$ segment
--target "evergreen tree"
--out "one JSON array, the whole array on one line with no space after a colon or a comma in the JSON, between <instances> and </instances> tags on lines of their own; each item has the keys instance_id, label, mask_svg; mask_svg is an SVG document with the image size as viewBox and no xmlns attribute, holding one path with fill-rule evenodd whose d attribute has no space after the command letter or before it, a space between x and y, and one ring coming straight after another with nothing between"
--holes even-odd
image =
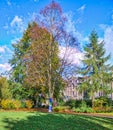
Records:
<instances>
[{"instance_id":1,"label":"evergreen tree","mask_svg":"<svg viewBox=\"0 0 113 130\"><path fill-rule=\"evenodd\" d=\"M26 52L29 48L30 44L30 40L29 31L32 26L32 24L29 24L28 27L24 33L22 38L16 43L12 45L14 49L14 54L12 59L10 59L9 63L10 63L12 67L11 76L11 77L14 82L18 82L22 84L22 83L24 79L24 72L23 74L24 70L24 66L22 57L23 57Z\"/></svg>"},{"instance_id":2,"label":"evergreen tree","mask_svg":"<svg viewBox=\"0 0 113 130\"><path fill-rule=\"evenodd\" d=\"M21 39L16 43L12 45L14 49L14 54L12 58L13 59L10 59L9 63L11 64L12 68L11 72L10 73L10 78L9 82L12 95L13 98L20 99L32 97L30 96L34 94L32 93L35 93L35 91L25 87L24 84L24 79L26 75L25 72L25 67L26 69L24 62L25 62L23 58L27 51L28 51L31 44L31 39L29 35L30 31L30 30L32 27L34 23L30 23L32 24L29 24L23 35Z\"/></svg>"},{"instance_id":3,"label":"evergreen tree","mask_svg":"<svg viewBox=\"0 0 113 130\"><path fill-rule=\"evenodd\" d=\"M85 92L90 96L92 100L92 104L94 103L95 97L96 92L102 91L104 95L105 94L108 94L110 91L110 84L112 80L112 70L113 66L108 63L109 58L110 60L110 55L106 56L106 52L104 48L104 43L103 41L99 43L98 40L98 36L96 32L94 31L92 31L92 32L89 39L90 42L84 47L84 59L82 60L83 64L83 66L84 67L80 68L79 73L80 74L83 76L81 83L79 86L80 93L81 92Z\"/></svg>"}]
</instances>

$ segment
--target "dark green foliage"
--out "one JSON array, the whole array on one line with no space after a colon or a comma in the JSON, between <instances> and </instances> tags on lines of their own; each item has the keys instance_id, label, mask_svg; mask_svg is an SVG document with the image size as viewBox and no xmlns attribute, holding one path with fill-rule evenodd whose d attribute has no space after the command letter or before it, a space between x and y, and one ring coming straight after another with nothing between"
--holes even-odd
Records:
<instances>
[{"instance_id":1,"label":"dark green foliage","mask_svg":"<svg viewBox=\"0 0 113 130\"><path fill-rule=\"evenodd\" d=\"M68 106L71 108L76 108L80 107L83 102L85 102L88 107L92 107L92 101L90 100L79 100L71 99L67 101L65 101L67 102L63 105Z\"/></svg>"},{"instance_id":2,"label":"dark green foliage","mask_svg":"<svg viewBox=\"0 0 113 130\"><path fill-rule=\"evenodd\" d=\"M91 99L87 99L83 101L87 102L86 103L88 107L92 107L92 103Z\"/></svg>"},{"instance_id":3,"label":"dark green foliage","mask_svg":"<svg viewBox=\"0 0 113 130\"><path fill-rule=\"evenodd\" d=\"M20 100L26 99L30 99L34 101L35 103L37 98L38 92L36 88L34 88L26 87L22 85L22 84L18 82L19 83L15 82L12 82L10 79L9 81L9 85L10 91L12 95L12 98Z\"/></svg>"},{"instance_id":4,"label":"dark green foliage","mask_svg":"<svg viewBox=\"0 0 113 130\"><path fill-rule=\"evenodd\" d=\"M27 29L25 31L22 38L16 43L12 45L14 49L14 54L12 58L13 59L10 59L9 63L11 64L12 68L11 73L10 71L11 76L10 74L10 80L9 82L11 91L13 98L18 99L29 98L29 95L31 95L31 91L27 88L25 88L24 82L25 74L26 76L25 69L25 64L24 64L26 59L23 59L23 57L29 49L30 43L31 45L31 40L29 34L30 29L33 25L34 24L29 24Z\"/></svg>"},{"instance_id":5,"label":"dark green foliage","mask_svg":"<svg viewBox=\"0 0 113 130\"><path fill-rule=\"evenodd\" d=\"M26 108L26 104L25 101L21 101L21 108Z\"/></svg>"},{"instance_id":6,"label":"dark green foliage","mask_svg":"<svg viewBox=\"0 0 113 130\"><path fill-rule=\"evenodd\" d=\"M72 110L76 111L75 112L88 113L93 113L94 112L92 108L88 106L84 100L83 101L82 100L80 104L78 104L78 107Z\"/></svg>"},{"instance_id":7,"label":"dark green foliage","mask_svg":"<svg viewBox=\"0 0 113 130\"><path fill-rule=\"evenodd\" d=\"M95 107L109 107L113 105L112 103L112 99L104 96L102 96L97 98L96 98L95 102L93 103L95 103Z\"/></svg>"},{"instance_id":8,"label":"dark green foliage","mask_svg":"<svg viewBox=\"0 0 113 130\"><path fill-rule=\"evenodd\" d=\"M94 30L91 34L89 39L90 41L84 48L84 59L82 60L83 66L82 68L79 68L78 73L82 75L82 77L79 86L79 91L82 92L87 92L87 94L91 97L92 101L93 102L95 98L95 93L101 91L102 91L104 95L107 95L112 92L110 86L113 78L112 77L112 70L113 66L111 66L108 62L110 58L110 55L106 56L106 52L104 48L104 42L98 42L98 36L96 32Z\"/></svg>"},{"instance_id":9,"label":"dark green foliage","mask_svg":"<svg viewBox=\"0 0 113 130\"><path fill-rule=\"evenodd\" d=\"M75 108L80 107L83 101L84 100L76 100L75 103Z\"/></svg>"},{"instance_id":10,"label":"dark green foliage","mask_svg":"<svg viewBox=\"0 0 113 130\"><path fill-rule=\"evenodd\" d=\"M29 31L32 26L32 24L29 24L28 27L24 33L22 38L16 43L12 45L14 49L14 54L12 58L13 59L10 59L9 63L10 63L12 67L11 76L12 81L18 82L22 84L24 79L25 73L24 74L25 69L24 60L25 60L27 59L22 60L24 59L22 59L24 55L28 50L31 43L30 37L29 35Z\"/></svg>"},{"instance_id":11,"label":"dark green foliage","mask_svg":"<svg viewBox=\"0 0 113 130\"><path fill-rule=\"evenodd\" d=\"M71 107L69 108L74 108L76 103L76 100L72 99L68 99L70 100L66 101L65 105Z\"/></svg>"}]
</instances>

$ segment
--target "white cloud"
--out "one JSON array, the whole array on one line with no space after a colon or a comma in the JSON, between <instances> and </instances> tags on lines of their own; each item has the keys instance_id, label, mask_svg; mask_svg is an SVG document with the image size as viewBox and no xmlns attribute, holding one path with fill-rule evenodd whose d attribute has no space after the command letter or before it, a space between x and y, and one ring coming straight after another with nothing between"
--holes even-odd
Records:
<instances>
[{"instance_id":1,"label":"white cloud","mask_svg":"<svg viewBox=\"0 0 113 130\"><path fill-rule=\"evenodd\" d=\"M8 63L8 61L12 56L13 52L8 46L4 45L5 46L0 46L0 73L5 73L3 72L8 71L12 68L11 67Z\"/></svg>"},{"instance_id":2,"label":"white cloud","mask_svg":"<svg viewBox=\"0 0 113 130\"><path fill-rule=\"evenodd\" d=\"M0 71L4 71L3 66L3 64L7 65L4 63L7 63L9 59L11 59L13 52L8 46L4 45L5 46L0 46ZM2 67L2 68L1 69L1 67Z\"/></svg>"},{"instance_id":3,"label":"white cloud","mask_svg":"<svg viewBox=\"0 0 113 130\"><path fill-rule=\"evenodd\" d=\"M85 38L84 36L81 40L84 42L89 42L89 37L87 35Z\"/></svg>"},{"instance_id":4,"label":"white cloud","mask_svg":"<svg viewBox=\"0 0 113 130\"><path fill-rule=\"evenodd\" d=\"M65 14L68 19L65 26L66 30L66 31L72 33L76 38L77 36L78 41L81 42L82 42L84 38L83 37L81 33L77 30L75 26L77 24L74 24L78 21L74 21L73 18L73 14L74 13L70 12Z\"/></svg>"},{"instance_id":5,"label":"white cloud","mask_svg":"<svg viewBox=\"0 0 113 130\"><path fill-rule=\"evenodd\" d=\"M13 53L10 48L8 48L5 44L4 46L0 46L0 53L7 53L5 52L9 53Z\"/></svg>"},{"instance_id":6,"label":"white cloud","mask_svg":"<svg viewBox=\"0 0 113 130\"><path fill-rule=\"evenodd\" d=\"M13 19L10 24L13 29L14 27L14 30L22 32L24 29L23 19L16 15Z\"/></svg>"},{"instance_id":7,"label":"white cloud","mask_svg":"<svg viewBox=\"0 0 113 130\"><path fill-rule=\"evenodd\" d=\"M3 45L1 48L0 46L0 53L4 53L5 51L5 49Z\"/></svg>"},{"instance_id":8,"label":"white cloud","mask_svg":"<svg viewBox=\"0 0 113 130\"><path fill-rule=\"evenodd\" d=\"M59 56L61 59L64 58L65 55L65 60L69 63L77 65L80 65L81 63L82 58L83 60L83 53L76 49L77 48L68 47L68 48L60 46L59 48L60 52Z\"/></svg>"},{"instance_id":9,"label":"white cloud","mask_svg":"<svg viewBox=\"0 0 113 130\"><path fill-rule=\"evenodd\" d=\"M5 71L9 71L11 68L10 64L6 63L2 64L0 64L0 69L2 72Z\"/></svg>"},{"instance_id":10,"label":"white cloud","mask_svg":"<svg viewBox=\"0 0 113 130\"><path fill-rule=\"evenodd\" d=\"M113 26L109 27L108 26L105 30L104 35L104 39L106 44L105 44L107 51L112 53L112 57L113 55Z\"/></svg>"},{"instance_id":11,"label":"white cloud","mask_svg":"<svg viewBox=\"0 0 113 130\"><path fill-rule=\"evenodd\" d=\"M20 16L15 16L12 21L11 23L11 27L13 27L16 23L18 25L22 24L22 19L18 17Z\"/></svg>"},{"instance_id":12,"label":"white cloud","mask_svg":"<svg viewBox=\"0 0 113 130\"><path fill-rule=\"evenodd\" d=\"M11 40L11 44L15 44L21 39L19 38L15 38Z\"/></svg>"},{"instance_id":13,"label":"white cloud","mask_svg":"<svg viewBox=\"0 0 113 130\"><path fill-rule=\"evenodd\" d=\"M65 26L67 32L69 32L73 34L77 39L80 43L89 42L89 37L88 36L84 36L81 32L78 31L75 25L76 25L82 22L81 19L81 17L76 20L73 19L74 14L72 13L74 12L67 12L69 13L65 13L65 16L68 18Z\"/></svg>"},{"instance_id":14,"label":"white cloud","mask_svg":"<svg viewBox=\"0 0 113 130\"><path fill-rule=\"evenodd\" d=\"M85 9L86 7L85 3L84 5L82 5L79 9L78 7L77 11L82 13Z\"/></svg>"},{"instance_id":15,"label":"white cloud","mask_svg":"<svg viewBox=\"0 0 113 130\"><path fill-rule=\"evenodd\" d=\"M103 38L105 42L105 46L106 52L107 54L111 53L111 58L113 63L113 25L110 25L112 26L102 24L100 27L103 29L104 33L104 38Z\"/></svg>"}]
</instances>

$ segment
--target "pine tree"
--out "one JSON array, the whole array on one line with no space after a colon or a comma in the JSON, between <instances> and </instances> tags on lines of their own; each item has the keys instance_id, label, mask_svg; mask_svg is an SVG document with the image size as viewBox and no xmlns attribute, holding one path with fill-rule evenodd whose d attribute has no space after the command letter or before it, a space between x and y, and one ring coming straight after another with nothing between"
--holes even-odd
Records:
<instances>
[{"instance_id":1,"label":"pine tree","mask_svg":"<svg viewBox=\"0 0 113 130\"><path fill-rule=\"evenodd\" d=\"M113 66L108 63L109 59L110 59L110 55L107 55L106 57L106 52L104 48L104 41L103 41L99 43L98 40L98 36L96 32L94 31L93 30L89 38L90 43L86 44L86 46L84 48L84 59L82 60L83 66L79 71L79 75L80 74L83 76L81 84L80 83L79 88L80 92L85 92L91 97L92 101L92 105L93 105L95 98L95 93L101 91L105 94L108 94L110 91L110 86L109 88L110 83L112 80L112 70Z\"/></svg>"}]
</instances>

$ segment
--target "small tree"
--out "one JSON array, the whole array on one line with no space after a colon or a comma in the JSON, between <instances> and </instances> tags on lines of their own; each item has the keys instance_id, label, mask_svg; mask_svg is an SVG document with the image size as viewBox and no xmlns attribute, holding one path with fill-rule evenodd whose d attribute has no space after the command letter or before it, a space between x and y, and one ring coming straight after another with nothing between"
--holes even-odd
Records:
<instances>
[{"instance_id":1,"label":"small tree","mask_svg":"<svg viewBox=\"0 0 113 130\"><path fill-rule=\"evenodd\" d=\"M9 87L8 80L6 78L2 77L0 77L0 99L8 99L12 97L11 92Z\"/></svg>"},{"instance_id":2,"label":"small tree","mask_svg":"<svg viewBox=\"0 0 113 130\"><path fill-rule=\"evenodd\" d=\"M83 79L80 85L79 86L79 91L83 92L87 92L91 98L92 99L92 103L94 106L95 93L101 91L105 94L108 94L110 92L110 88L109 86L112 81L112 70L113 66L111 66L108 62L109 58L110 60L110 55L106 56L106 53L104 47L104 43L103 41L99 43L98 40L97 32L93 31L92 32L89 39L90 41L88 45L87 43L85 47L84 48L84 59L82 60L83 64L83 67L78 69L81 69L77 72L83 76Z\"/></svg>"}]
</instances>

